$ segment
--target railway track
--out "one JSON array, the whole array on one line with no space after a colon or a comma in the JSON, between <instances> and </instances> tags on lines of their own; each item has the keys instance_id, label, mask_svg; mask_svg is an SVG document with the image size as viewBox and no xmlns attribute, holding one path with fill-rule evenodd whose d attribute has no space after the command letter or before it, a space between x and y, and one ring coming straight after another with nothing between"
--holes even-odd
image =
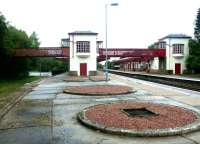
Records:
<instances>
[{"instance_id":1,"label":"railway track","mask_svg":"<svg viewBox=\"0 0 200 144\"><path fill-rule=\"evenodd\" d=\"M173 86L174 86L187 89L192 90L199 91L200 93L200 80L194 80L190 79L178 78L162 76L155 75L143 74L138 74L127 72L115 70L108 70L109 72L110 73L119 75L142 80L154 82L168 85Z\"/></svg>"}]
</instances>

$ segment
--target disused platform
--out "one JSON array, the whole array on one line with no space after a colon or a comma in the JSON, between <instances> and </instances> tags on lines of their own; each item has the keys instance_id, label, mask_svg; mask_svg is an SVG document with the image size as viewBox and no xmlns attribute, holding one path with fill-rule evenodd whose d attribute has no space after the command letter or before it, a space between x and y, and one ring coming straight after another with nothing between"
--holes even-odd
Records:
<instances>
[{"instance_id":1,"label":"disused platform","mask_svg":"<svg viewBox=\"0 0 200 144\"><path fill-rule=\"evenodd\" d=\"M99 82L88 81L82 82L69 82L63 81L67 76L64 74L58 76L46 79L40 82L38 86L25 96L19 104L8 112L0 122L0 143L7 144L15 143L16 144L36 144L40 143L45 144L92 144L96 143L103 144L112 144L110 143L120 144L124 143L129 144L171 144L169 143L178 144L193 144L200 143L200 133L199 131L183 135L164 137L144 138L134 137L118 136L107 134L87 128L80 124L76 119L77 113L86 108L95 105L104 103L121 102L126 101L133 102L137 101L156 102L166 104L170 104L187 107L193 110L200 111L200 93L195 91L178 88L161 84L154 83L136 79L129 78L112 74L110 74L110 81L108 82L103 81ZM110 84L129 86L137 90L135 93L126 94L122 97L121 95L99 96L75 95L62 93L64 89L69 86L103 85Z\"/></svg>"}]
</instances>

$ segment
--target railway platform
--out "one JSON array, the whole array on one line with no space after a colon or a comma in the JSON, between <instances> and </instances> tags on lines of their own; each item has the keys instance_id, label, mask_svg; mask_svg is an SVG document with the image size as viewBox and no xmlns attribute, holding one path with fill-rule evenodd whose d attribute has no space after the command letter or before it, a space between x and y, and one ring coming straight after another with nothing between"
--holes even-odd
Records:
<instances>
[{"instance_id":1,"label":"railway platform","mask_svg":"<svg viewBox=\"0 0 200 144\"><path fill-rule=\"evenodd\" d=\"M200 131L198 131L182 135L159 137L135 137L121 136L103 133L102 132L93 130L86 127L79 123L76 117L78 112L79 112L85 108L98 104L127 101L132 102L137 101L156 102L168 104L172 104L178 106L183 106L195 110L200 111L200 92L152 82L142 80L113 74L109 74L110 81L107 82L103 81L96 82L88 80L83 82L69 82L65 81L67 75L63 74L55 77L48 78L40 82L31 92L24 96L22 100L6 114L0 122L0 143L7 144L15 143L16 144L40 144L38 143L47 144L101 144L112 144L110 143L120 144L124 143L129 144L196 144L200 143ZM96 96L80 95L64 93L62 92L66 87L75 86L102 85L107 85L105 84L130 86L136 92L122 95Z\"/></svg>"}]
</instances>

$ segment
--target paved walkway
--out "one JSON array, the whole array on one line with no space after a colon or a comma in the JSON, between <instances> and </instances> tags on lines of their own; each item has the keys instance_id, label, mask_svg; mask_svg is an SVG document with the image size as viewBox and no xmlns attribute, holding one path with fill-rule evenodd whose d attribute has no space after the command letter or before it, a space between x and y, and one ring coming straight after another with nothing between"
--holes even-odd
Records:
<instances>
[{"instance_id":1,"label":"paved walkway","mask_svg":"<svg viewBox=\"0 0 200 144\"><path fill-rule=\"evenodd\" d=\"M174 104L175 105L184 105L190 108L196 109L200 109L200 92L196 92L179 88L157 84L115 75L111 75L111 81L107 82L110 84L118 84L127 85L132 87L138 92L132 94L102 97L103 96L81 96L61 93L66 86L95 85L105 84L105 82L92 82L88 80L87 82L67 82L63 81L65 75L60 75L41 81L40 83L33 91L26 95L21 102L8 113L0 122L0 144L114 144L180 144L196 144L200 143L200 132L196 132L185 135L168 137L158 137L150 138L130 137L118 136L107 134L92 130L81 125L76 119L77 112L89 106L101 103L120 101L126 100L131 101L140 100L157 102Z\"/></svg>"}]
</instances>

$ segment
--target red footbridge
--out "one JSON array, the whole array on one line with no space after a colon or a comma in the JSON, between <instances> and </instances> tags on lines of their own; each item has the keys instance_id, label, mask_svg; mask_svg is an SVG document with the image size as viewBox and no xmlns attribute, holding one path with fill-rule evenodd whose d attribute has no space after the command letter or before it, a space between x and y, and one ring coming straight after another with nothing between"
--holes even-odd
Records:
<instances>
[{"instance_id":1,"label":"red footbridge","mask_svg":"<svg viewBox=\"0 0 200 144\"><path fill-rule=\"evenodd\" d=\"M69 48L65 48L53 47L42 47L40 48L35 49L31 48L16 49L14 53L14 57L54 57L69 58Z\"/></svg>"},{"instance_id":2,"label":"red footbridge","mask_svg":"<svg viewBox=\"0 0 200 144\"><path fill-rule=\"evenodd\" d=\"M166 50L164 49L151 49L143 48L145 49L127 48L108 48L107 50L107 54L108 58L115 57L120 57L121 59L115 62L117 63L121 63L129 61L144 61L149 60L155 57L165 57L166 55ZM26 48L20 49L16 49L14 52L14 57L48 57L65 58L69 58L70 52L69 53L69 48L53 47L41 47L37 49ZM104 48L100 48L98 53L99 53L98 59L97 57L98 62L103 61L105 60L106 56L106 49Z\"/></svg>"}]
</instances>

